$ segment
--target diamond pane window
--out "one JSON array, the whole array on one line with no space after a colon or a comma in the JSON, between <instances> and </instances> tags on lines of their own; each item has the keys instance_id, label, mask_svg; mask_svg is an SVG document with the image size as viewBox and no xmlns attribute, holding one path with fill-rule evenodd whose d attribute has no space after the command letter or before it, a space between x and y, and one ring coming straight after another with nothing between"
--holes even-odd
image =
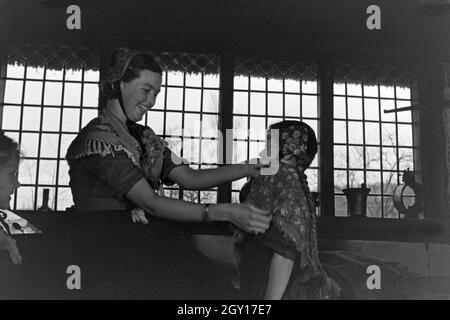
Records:
<instances>
[{"instance_id":1,"label":"diamond pane window","mask_svg":"<svg viewBox=\"0 0 450 320\"><path fill-rule=\"evenodd\" d=\"M401 172L407 169L414 170L414 153L418 151L414 146L413 136L412 111L384 112L412 105L410 75L407 68L396 68L352 66L339 64L335 71L334 96L334 165L335 171L334 178L336 215L347 215L347 205L342 190L351 187L360 187L363 182L371 189L367 204L367 213L369 217L388 218L398 218L397 211L393 208L392 195L394 187L401 182Z\"/></svg>"},{"instance_id":2,"label":"diamond pane window","mask_svg":"<svg viewBox=\"0 0 450 320\"><path fill-rule=\"evenodd\" d=\"M154 108L146 114L140 123L150 126L155 132L166 140L174 153L181 157L194 169L201 169L216 168L219 162L218 158L219 132L218 126L219 120L218 116L219 92L219 59L214 56L197 54L153 53L153 55L163 69L163 78L162 87ZM199 203L217 202L217 188L202 191L194 190L184 190L178 185L164 186L164 194L167 196Z\"/></svg>"},{"instance_id":3,"label":"diamond pane window","mask_svg":"<svg viewBox=\"0 0 450 320\"><path fill-rule=\"evenodd\" d=\"M89 121L97 116L99 71L99 51L86 48L79 48L44 46L37 47L13 45L9 48L6 69L6 77L0 80L5 82L5 92L2 106L0 110L1 128L9 136L20 144L22 153L22 160L18 173L21 186L15 193L11 205L12 210L36 210L42 205L43 189L49 189L49 207L53 210L64 210L73 204L68 182L67 164L64 158L69 145L81 128Z\"/></svg>"},{"instance_id":4,"label":"diamond pane window","mask_svg":"<svg viewBox=\"0 0 450 320\"><path fill-rule=\"evenodd\" d=\"M270 124L285 120L297 120L305 122L313 128L317 136L319 127L318 110L318 103L319 99L317 71L314 63L300 63L281 61L238 59L236 63L234 78L233 135L233 163L239 162L259 157L259 153L265 148L265 131ZM316 159L306 173L312 191L318 191L318 168ZM232 201L237 203L239 191L247 179L242 179L232 183Z\"/></svg>"}]
</instances>

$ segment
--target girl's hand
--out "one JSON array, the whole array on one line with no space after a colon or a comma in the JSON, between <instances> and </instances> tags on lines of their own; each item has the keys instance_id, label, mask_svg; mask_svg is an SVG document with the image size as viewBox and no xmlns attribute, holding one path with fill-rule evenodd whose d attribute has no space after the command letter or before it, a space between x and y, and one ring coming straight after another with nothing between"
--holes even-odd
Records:
<instances>
[{"instance_id":1,"label":"girl's hand","mask_svg":"<svg viewBox=\"0 0 450 320\"><path fill-rule=\"evenodd\" d=\"M0 249L4 249L8 250L11 259L13 263L17 265L22 264L22 258L20 254L15 240L8 236L4 231L0 229Z\"/></svg>"},{"instance_id":2,"label":"girl's hand","mask_svg":"<svg viewBox=\"0 0 450 320\"><path fill-rule=\"evenodd\" d=\"M149 222L146 217L145 214L144 210L138 207L135 208L131 210L132 215L132 219L133 223L139 223L148 224Z\"/></svg>"},{"instance_id":3,"label":"girl's hand","mask_svg":"<svg viewBox=\"0 0 450 320\"><path fill-rule=\"evenodd\" d=\"M272 215L269 211L260 209L250 204L230 204L227 210L229 214L229 221L231 222L239 228L246 232L256 234L261 233L265 233L269 226L272 219Z\"/></svg>"},{"instance_id":4,"label":"girl's hand","mask_svg":"<svg viewBox=\"0 0 450 320\"><path fill-rule=\"evenodd\" d=\"M270 164L263 164L259 158L255 158L245 162L246 174L246 176L255 178L259 176L260 174L260 169L266 167L270 167Z\"/></svg>"}]
</instances>

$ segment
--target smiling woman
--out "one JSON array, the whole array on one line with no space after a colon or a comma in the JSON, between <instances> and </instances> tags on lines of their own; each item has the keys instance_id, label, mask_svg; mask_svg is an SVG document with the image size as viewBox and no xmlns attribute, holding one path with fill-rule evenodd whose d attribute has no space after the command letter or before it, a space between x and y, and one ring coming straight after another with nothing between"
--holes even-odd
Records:
<instances>
[{"instance_id":1,"label":"smiling woman","mask_svg":"<svg viewBox=\"0 0 450 320\"><path fill-rule=\"evenodd\" d=\"M106 106L99 115L84 127L69 147L66 158L69 164L70 185L75 203L73 214L66 218L71 227L67 234L73 244L75 258L92 276L83 286L84 298L201 298L205 299L232 298L233 287L219 274L211 263L180 236L179 230L166 220L201 222L211 222L220 221L231 222L244 231L255 233L265 232L271 219L268 212L246 204L220 204L202 205L161 196L162 186L176 183L187 189L207 189L226 182L250 176L258 176L261 165L240 164L211 169L195 170L186 165L169 148L167 142L156 135L150 127L137 124L155 104L157 96L161 89L162 70L150 54L133 50L121 49L113 52L108 74L101 83L102 94L108 99ZM134 226L132 222L141 222L146 226ZM110 232L116 232L111 239Z\"/></svg>"}]
</instances>

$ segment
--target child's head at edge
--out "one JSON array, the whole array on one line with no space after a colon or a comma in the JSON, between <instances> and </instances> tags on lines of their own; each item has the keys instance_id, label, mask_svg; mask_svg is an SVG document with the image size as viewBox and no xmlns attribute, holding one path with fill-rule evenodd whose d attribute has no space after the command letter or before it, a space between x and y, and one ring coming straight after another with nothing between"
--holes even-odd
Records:
<instances>
[{"instance_id":1,"label":"child's head at edge","mask_svg":"<svg viewBox=\"0 0 450 320\"><path fill-rule=\"evenodd\" d=\"M0 130L0 198L0 209L9 209L9 204L11 195L14 191L19 185L17 178L17 172L19 164L20 153L19 149L18 144L8 137Z\"/></svg>"}]
</instances>

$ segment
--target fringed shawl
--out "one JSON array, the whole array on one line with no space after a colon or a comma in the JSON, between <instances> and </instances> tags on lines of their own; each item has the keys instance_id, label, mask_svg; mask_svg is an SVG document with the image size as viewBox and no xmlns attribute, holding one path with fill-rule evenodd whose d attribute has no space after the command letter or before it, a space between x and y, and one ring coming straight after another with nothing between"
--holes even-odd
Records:
<instances>
[{"instance_id":1,"label":"fringed shawl","mask_svg":"<svg viewBox=\"0 0 450 320\"><path fill-rule=\"evenodd\" d=\"M129 158L135 166L141 169L153 188L157 188L159 184L159 178L163 162L163 152L168 144L161 138L156 135L151 128L137 124L133 124L133 130L139 133L142 144L142 148L137 140L133 137L125 126L109 111L105 108L99 116L91 121L81 131L69 147L66 157L68 161L75 160L94 155L99 155L103 157L110 156L114 157L117 152L123 151Z\"/></svg>"}]
</instances>

